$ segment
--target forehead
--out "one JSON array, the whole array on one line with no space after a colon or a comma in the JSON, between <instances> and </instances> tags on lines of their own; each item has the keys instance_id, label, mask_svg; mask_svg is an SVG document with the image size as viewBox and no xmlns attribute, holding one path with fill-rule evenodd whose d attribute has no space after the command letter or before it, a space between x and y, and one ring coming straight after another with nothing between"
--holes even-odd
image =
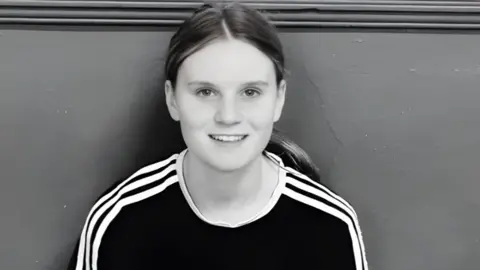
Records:
<instances>
[{"instance_id":1,"label":"forehead","mask_svg":"<svg viewBox=\"0 0 480 270\"><path fill-rule=\"evenodd\" d=\"M200 80L222 85L242 83L246 81L261 80L270 82L275 80L275 74L273 62L262 52L253 46L245 42L233 38L228 40L221 40L215 41L188 57L179 69L178 79L188 82Z\"/></svg>"}]
</instances>

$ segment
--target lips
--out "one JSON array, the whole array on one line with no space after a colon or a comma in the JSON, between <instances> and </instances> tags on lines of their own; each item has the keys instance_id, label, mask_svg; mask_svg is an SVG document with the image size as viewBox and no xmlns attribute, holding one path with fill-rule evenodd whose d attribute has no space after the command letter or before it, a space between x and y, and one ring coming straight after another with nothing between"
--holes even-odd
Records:
<instances>
[{"instance_id":1,"label":"lips","mask_svg":"<svg viewBox=\"0 0 480 270\"><path fill-rule=\"evenodd\" d=\"M209 137L214 140L216 141L223 142L231 143L243 141L248 135L219 135L210 134Z\"/></svg>"}]
</instances>

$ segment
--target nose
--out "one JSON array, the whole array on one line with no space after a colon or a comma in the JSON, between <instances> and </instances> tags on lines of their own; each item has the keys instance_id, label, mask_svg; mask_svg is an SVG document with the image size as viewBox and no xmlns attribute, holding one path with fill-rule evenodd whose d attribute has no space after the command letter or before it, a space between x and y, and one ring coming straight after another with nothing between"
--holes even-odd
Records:
<instances>
[{"instance_id":1,"label":"nose","mask_svg":"<svg viewBox=\"0 0 480 270\"><path fill-rule=\"evenodd\" d=\"M219 105L217 111L215 115L215 121L222 124L229 125L235 124L241 121L243 116L239 110L235 100L234 99L230 99L224 98L219 103Z\"/></svg>"}]
</instances>

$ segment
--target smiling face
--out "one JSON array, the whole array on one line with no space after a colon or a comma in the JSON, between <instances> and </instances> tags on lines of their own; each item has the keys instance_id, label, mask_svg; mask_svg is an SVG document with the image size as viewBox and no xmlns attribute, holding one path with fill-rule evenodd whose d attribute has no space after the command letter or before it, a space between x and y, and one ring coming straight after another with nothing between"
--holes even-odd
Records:
<instances>
[{"instance_id":1,"label":"smiling face","mask_svg":"<svg viewBox=\"0 0 480 270\"><path fill-rule=\"evenodd\" d=\"M271 136L274 122L279 121L285 98L286 83L282 80L277 86L273 62L263 53L252 45L237 39L224 39L217 40L191 55L182 64L179 68L175 90L169 81L165 82L165 89L168 109L172 118L180 123L183 137L190 153L202 162L219 171L231 171L244 167L259 157L269 141Z\"/></svg>"}]
</instances>

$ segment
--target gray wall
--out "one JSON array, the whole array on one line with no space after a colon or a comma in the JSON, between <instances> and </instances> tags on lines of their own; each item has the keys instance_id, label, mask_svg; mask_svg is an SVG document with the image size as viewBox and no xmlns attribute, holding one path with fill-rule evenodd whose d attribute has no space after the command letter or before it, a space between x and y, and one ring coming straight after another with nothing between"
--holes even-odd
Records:
<instances>
[{"instance_id":1,"label":"gray wall","mask_svg":"<svg viewBox=\"0 0 480 270\"><path fill-rule=\"evenodd\" d=\"M477 269L479 264L480 190L480 34L323 31L282 32L291 72L286 110L279 126L309 152L323 171L324 181L351 202L358 212L363 229L371 270L421 269L426 270ZM2 27L0 38L0 269L63 269L91 205L103 189L142 166L161 158L161 153L176 148L164 143L166 137L180 135L166 114L160 84L161 58L172 32L167 29L88 27Z\"/></svg>"}]
</instances>

